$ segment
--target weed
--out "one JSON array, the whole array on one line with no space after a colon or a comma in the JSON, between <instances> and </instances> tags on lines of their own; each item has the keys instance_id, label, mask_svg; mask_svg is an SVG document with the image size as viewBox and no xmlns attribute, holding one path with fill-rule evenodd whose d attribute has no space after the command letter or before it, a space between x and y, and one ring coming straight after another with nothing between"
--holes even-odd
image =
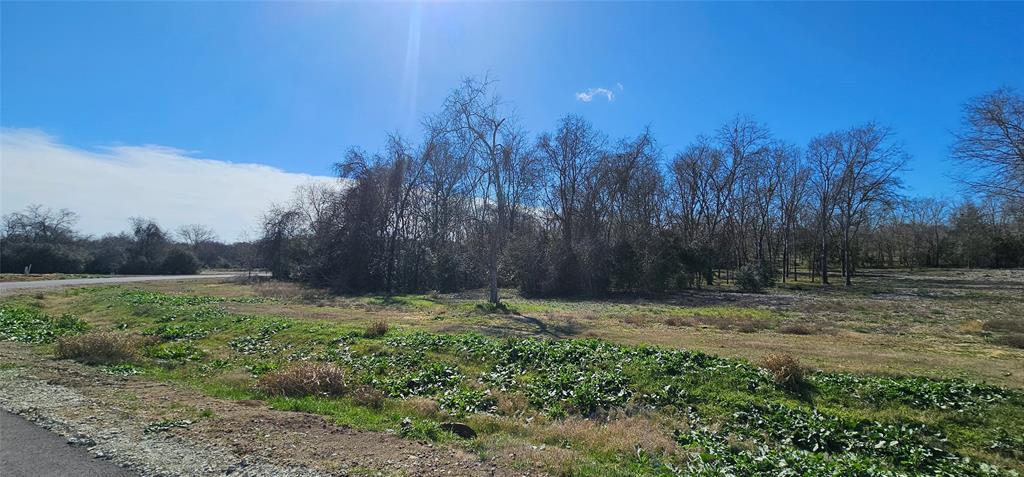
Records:
<instances>
[{"instance_id":1,"label":"weed","mask_svg":"<svg viewBox=\"0 0 1024 477\"><path fill-rule=\"evenodd\" d=\"M302 397L307 396L339 396L344 394L346 390L345 376L343 370L338 366L332 363L300 361L291 364L287 367L270 372L260 377L257 383L257 389L269 395L276 396Z\"/></svg>"},{"instance_id":2,"label":"weed","mask_svg":"<svg viewBox=\"0 0 1024 477\"><path fill-rule=\"evenodd\" d=\"M797 359L789 354L781 353L769 353L762 358L761 362L761 366L771 374L774 383L781 388L793 391L798 391L805 385L804 372L803 368Z\"/></svg>"},{"instance_id":3,"label":"weed","mask_svg":"<svg viewBox=\"0 0 1024 477\"><path fill-rule=\"evenodd\" d=\"M363 337L368 338L375 338L380 337L386 335L389 329L389 325L384 320L379 320L374 323L366 328L363 333Z\"/></svg>"},{"instance_id":4,"label":"weed","mask_svg":"<svg viewBox=\"0 0 1024 477\"><path fill-rule=\"evenodd\" d=\"M88 364L112 364L123 363L137 360L140 354L141 342L139 337L117 332L92 332L80 335L61 338L56 342L55 353L58 358L65 359L71 359Z\"/></svg>"},{"instance_id":5,"label":"weed","mask_svg":"<svg viewBox=\"0 0 1024 477\"><path fill-rule=\"evenodd\" d=\"M198 361L205 357L205 352L190 342L174 342L152 345L145 348L145 353L148 357L156 359L175 362Z\"/></svg>"},{"instance_id":6,"label":"weed","mask_svg":"<svg viewBox=\"0 0 1024 477\"><path fill-rule=\"evenodd\" d=\"M65 314L58 317L52 317L35 308L25 306L0 304L0 340L16 341L32 343L48 343L61 336L81 333L87 329L87 323L71 315Z\"/></svg>"},{"instance_id":7,"label":"weed","mask_svg":"<svg viewBox=\"0 0 1024 477\"><path fill-rule=\"evenodd\" d=\"M101 369L108 374L118 376L127 376L141 374L145 371L141 368L131 363L121 363L119 364L114 364L105 366Z\"/></svg>"},{"instance_id":8,"label":"weed","mask_svg":"<svg viewBox=\"0 0 1024 477\"><path fill-rule=\"evenodd\" d=\"M167 432L175 428L187 428L194 422L190 420L178 419L180 420L165 420L152 423L148 425L144 428L144 433L147 434Z\"/></svg>"}]
</instances>

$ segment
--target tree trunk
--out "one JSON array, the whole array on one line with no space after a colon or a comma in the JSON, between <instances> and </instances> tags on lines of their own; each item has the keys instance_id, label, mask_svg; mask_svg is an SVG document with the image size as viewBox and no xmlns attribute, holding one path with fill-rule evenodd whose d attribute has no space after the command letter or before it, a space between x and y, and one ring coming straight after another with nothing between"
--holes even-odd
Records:
<instances>
[{"instance_id":1,"label":"tree trunk","mask_svg":"<svg viewBox=\"0 0 1024 477\"><path fill-rule=\"evenodd\" d=\"M850 258L849 225L844 226L843 251L843 264L845 280L845 286L852 286L852 276L853 272L851 267Z\"/></svg>"},{"instance_id":2,"label":"tree trunk","mask_svg":"<svg viewBox=\"0 0 1024 477\"><path fill-rule=\"evenodd\" d=\"M828 277L828 258L827 235L826 227L823 225L821 233L821 261L820 268L822 283L827 285L829 284Z\"/></svg>"}]
</instances>

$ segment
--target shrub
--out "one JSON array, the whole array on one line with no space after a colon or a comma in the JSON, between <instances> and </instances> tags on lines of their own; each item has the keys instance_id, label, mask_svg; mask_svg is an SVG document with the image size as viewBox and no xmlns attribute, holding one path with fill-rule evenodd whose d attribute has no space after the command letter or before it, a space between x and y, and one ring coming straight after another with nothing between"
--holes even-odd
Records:
<instances>
[{"instance_id":1,"label":"shrub","mask_svg":"<svg viewBox=\"0 0 1024 477\"><path fill-rule=\"evenodd\" d=\"M166 274L196 274L200 267L198 259L190 252L186 250L176 248L169 251L161 264L160 271Z\"/></svg>"},{"instance_id":2,"label":"shrub","mask_svg":"<svg viewBox=\"0 0 1024 477\"><path fill-rule=\"evenodd\" d=\"M257 388L268 395L296 397L313 396L339 396L344 394L346 389L343 370L338 366L332 363L301 361L266 374L258 379Z\"/></svg>"},{"instance_id":3,"label":"shrub","mask_svg":"<svg viewBox=\"0 0 1024 477\"><path fill-rule=\"evenodd\" d=\"M761 292L766 288L775 286L774 270L768 262L759 262L761 263L743 265L736 273L736 284L742 291L749 292Z\"/></svg>"},{"instance_id":4,"label":"shrub","mask_svg":"<svg viewBox=\"0 0 1024 477\"><path fill-rule=\"evenodd\" d=\"M385 321L381 320L374 323L365 329L362 335L367 338L374 338L383 336L389 331L389 325Z\"/></svg>"},{"instance_id":5,"label":"shrub","mask_svg":"<svg viewBox=\"0 0 1024 477\"><path fill-rule=\"evenodd\" d=\"M736 276L735 278L737 286L743 291L750 292L761 292L763 289L763 285L761 282L757 272L753 266L749 265L745 265L736 272Z\"/></svg>"},{"instance_id":6,"label":"shrub","mask_svg":"<svg viewBox=\"0 0 1024 477\"><path fill-rule=\"evenodd\" d=\"M371 386L365 385L356 388L352 391L351 396L354 403L366 407L376 410L380 410L383 406L385 401L385 395L378 390Z\"/></svg>"},{"instance_id":7,"label":"shrub","mask_svg":"<svg viewBox=\"0 0 1024 477\"><path fill-rule=\"evenodd\" d=\"M132 361L138 358L141 345L139 338L129 334L113 332L94 332L75 336L62 338L57 342L55 353L60 359L71 359L88 364L114 364Z\"/></svg>"},{"instance_id":8,"label":"shrub","mask_svg":"<svg viewBox=\"0 0 1024 477\"><path fill-rule=\"evenodd\" d=\"M804 369L796 358L788 354L782 353L769 353L762 358L761 365L763 368L771 373L774 383L781 388L792 390L798 390L803 387L805 383L804 374Z\"/></svg>"}]
</instances>

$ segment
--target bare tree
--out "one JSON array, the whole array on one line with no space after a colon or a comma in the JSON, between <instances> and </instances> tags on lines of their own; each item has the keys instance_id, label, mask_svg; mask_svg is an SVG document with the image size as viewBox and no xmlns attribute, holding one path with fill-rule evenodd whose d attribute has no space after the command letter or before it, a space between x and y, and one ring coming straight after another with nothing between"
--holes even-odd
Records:
<instances>
[{"instance_id":1,"label":"bare tree","mask_svg":"<svg viewBox=\"0 0 1024 477\"><path fill-rule=\"evenodd\" d=\"M829 236L832 223L838 204L839 194L842 183L842 155L841 151L842 139L836 132L814 138L809 144L806 152L808 165L812 171L811 188L814 194L818 237L819 243L819 271L823 283L828 285Z\"/></svg>"},{"instance_id":2,"label":"bare tree","mask_svg":"<svg viewBox=\"0 0 1024 477\"><path fill-rule=\"evenodd\" d=\"M23 212L13 212L3 217L3 235L8 238L15 238L43 243L59 243L72 241L78 236L73 228L78 220L78 215L67 209L54 210L38 204L28 205Z\"/></svg>"},{"instance_id":3,"label":"bare tree","mask_svg":"<svg viewBox=\"0 0 1024 477\"><path fill-rule=\"evenodd\" d=\"M840 136L842 143L840 158L842 169L840 181L838 206L839 210L839 223L841 230L841 249L843 270L846 285L851 285L854 272L854 264L851 260L852 243L859 228L873 207L890 205L894 202L900 183L896 173L906 165L907 155L899 144L892 142L892 130L873 123L868 124L853 128Z\"/></svg>"},{"instance_id":4,"label":"bare tree","mask_svg":"<svg viewBox=\"0 0 1024 477\"><path fill-rule=\"evenodd\" d=\"M578 116L570 115L561 119L558 129L554 136L545 133L540 136L537 146L548 172L547 180L549 184L546 190L546 204L553 214L561 230L563 242L567 245L572 245L576 218L582 202L586 179L599 159L605 140L586 120Z\"/></svg>"},{"instance_id":5,"label":"bare tree","mask_svg":"<svg viewBox=\"0 0 1024 477\"><path fill-rule=\"evenodd\" d=\"M217 235L211 228L200 224L190 224L178 227L177 234L182 241L195 251L204 243L217 241Z\"/></svg>"},{"instance_id":6,"label":"bare tree","mask_svg":"<svg viewBox=\"0 0 1024 477\"><path fill-rule=\"evenodd\" d=\"M490 303L499 303L498 288L498 262L509 215L508 191L511 178L506 174L523 158L514 147L516 128L512 125L511 114L506 111L499 97L491 91L493 82L486 77L482 79L469 78L445 100L444 110L438 122L441 128L466 145L465 150L472 155L475 168L482 179L478 184L479 198L482 202L481 213L487 232L487 265Z\"/></svg>"},{"instance_id":7,"label":"bare tree","mask_svg":"<svg viewBox=\"0 0 1024 477\"><path fill-rule=\"evenodd\" d=\"M961 131L955 134L956 141L952 149L952 156L964 166L965 171L960 180L974 190L983 194L1024 200L1024 97L1009 88L1001 88L991 93L974 98L964 105L963 125Z\"/></svg>"}]
</instances>

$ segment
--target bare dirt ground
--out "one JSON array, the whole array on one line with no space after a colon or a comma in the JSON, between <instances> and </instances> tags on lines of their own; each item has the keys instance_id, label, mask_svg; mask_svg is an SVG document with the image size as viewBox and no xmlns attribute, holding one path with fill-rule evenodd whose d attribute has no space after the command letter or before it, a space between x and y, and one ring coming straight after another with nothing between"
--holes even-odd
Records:
<instances>
[{"instance_id":1,"label":"bare dirt ground","mask_svg":"<svg viewBox=\"0 0 1024 477\"><path fill-rule=\"evenodd\" d=\"M220 400L172 384L106 375L95 368L43 357L26 345L0 341L0 361L6 364L0 372L0 407L28 419L67 438L71 444L86 446L91 453L146 475L218 475L283 476L354 475L466 476L511 474L462 450L408 440L393 435L338 427L318 415L270 410L263 403Z\"/></svg>"}]
</instances>

